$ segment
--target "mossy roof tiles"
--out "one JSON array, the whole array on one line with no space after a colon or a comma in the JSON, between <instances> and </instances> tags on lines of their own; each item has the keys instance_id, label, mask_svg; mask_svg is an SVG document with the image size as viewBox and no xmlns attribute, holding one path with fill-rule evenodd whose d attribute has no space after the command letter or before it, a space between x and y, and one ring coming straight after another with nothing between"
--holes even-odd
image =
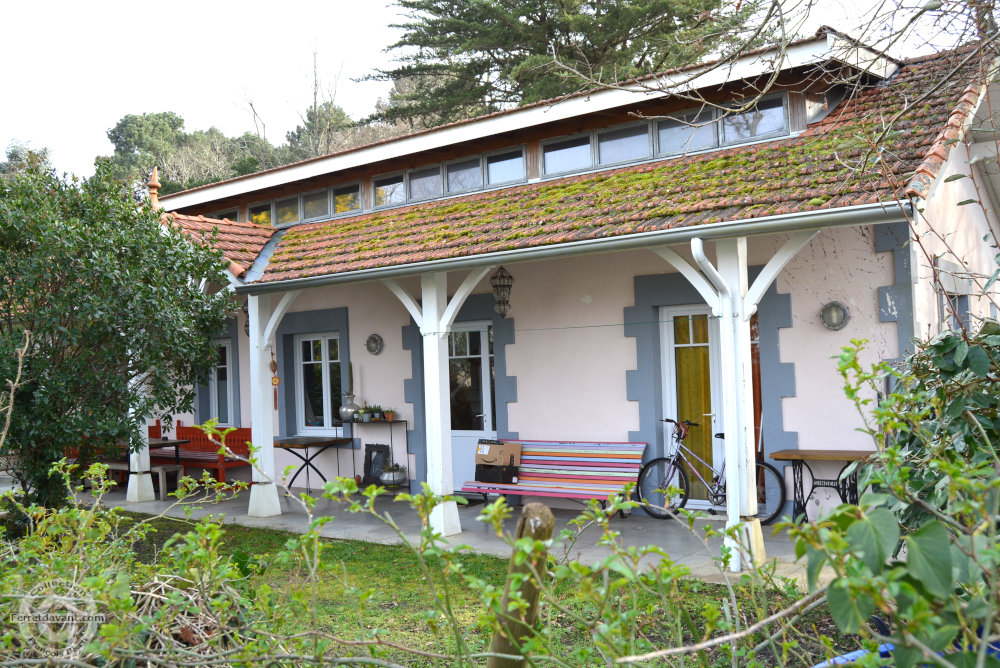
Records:
<instances>
[{"instance_id":1,"label":"mossy roof tiles","mask_svg":"<svg viewBox=\"0 0 1000 668\"><path fill-rule=\"evenodd\" d=\"M203 216L192 216L176 213L169 213L164 216L165 222L172 222L193 239L200 241L215 232L214 245L221 250L230 263L230 271L237 277L243 277L261 252L264 246L277 230L272 228L245 222L236 222L225 219L219 220L207 218Z\"/></svg>"},{"instance_id":2,"label":"mossy roof tiles","mask_svg":"<svg viewBox=\"0 0 1000 668\"><path fill-rule=\"evenodd\" d=\"M971 76L958 76L933 91L926 100L895 121L877 153L870 152L871 141L916 93L931 90L965 53L949 52L912 60L885 86L861 90L798 136L651 163L539 182L290 228L280 240L261 280L267 282L295 279L511 250L790 213L828 209L924 195L946 156L951 141L974 102L977 87L969 85ZM253 238L263 238L259 227Z\"/></svg>"}]
</instances>

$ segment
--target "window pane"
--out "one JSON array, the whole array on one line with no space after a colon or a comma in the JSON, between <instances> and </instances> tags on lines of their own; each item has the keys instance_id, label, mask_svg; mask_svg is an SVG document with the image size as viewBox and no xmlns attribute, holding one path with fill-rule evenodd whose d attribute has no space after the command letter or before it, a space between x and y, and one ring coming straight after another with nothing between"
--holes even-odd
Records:
<instances>
[{"instance_id":1,"label":"window pane","mask_svg":"<svg viewBox=\"0 0 1000 668\"><path fill-rule=\"evenodd\" d=\"M689 316L676 316L674 320L674 344L691 344L689 324Z\"/></svg>"},{"instance_id":2,"label":"window pane","mask_svg":"<svg viewBox=\"0 0 1000 668\"><path fill-rule=\"evenodd\" d=\"M468 343L468 332L455 332L453 335L453 351L451 354L455 356L466 356L469 354Z\"/></svg>"},{"instance_id":3,"label":"window pane","mask_svg":"<svg viewBox=\"0 0 1000 668\"><path fill-rule=\"evenodd\" d=\"M755 109L742 113L730 115L723 119L723 129L725 141L729 142L747 140L757 137L784 132L785 128L785 121L783 99L779 97L760 102Z\"/></svg>"},{"instance_id":4,"label":"window pane","mask_svg":"<svg viewBox=\"0 0 1000 668\"><path fill-rule=\"evenodd\" d=\"M301 343L301 353L303 362L308 362L313 360L311 352L312 352L312 342L304 339Z\"/></svg>"},{"instance_id":5,"label":"window pane","mask_svg":"<svg viewBox=\"0 0 1000 668\"><path fill-rule=\"evenodd\" d=\"M360 186L356 185L334 190L334 209L335 213L343 213L348 211L361 209L360 198Z\"/></svg>"},{"instance_id":6,"label":"window pane","mask_svg":"<svg viewBox=\"0 0 1000 668\"><path fill-rule=\"evenodd\" d=\"M403 175L397 176L379 180L375 182L375 206L386 206L405 202L405 194L403 186Z\"/></svg>"},{"instance_id":7,"label":"window pane","mask_svg":"<svg viewBox=\"0 0 1000 668\"><path fill-rule=\"evenodd\" d=\"M253 223L269 225L271 224L271 205L268 203L251 207L249 211L250 215L250 219Z\"/></svg>"},{"instance_id":8,"label":"window pane","mask_svg":"<svg viewBox=\"0 0 1000 668\"><path fill-rule=\"evenodd\" d=\"M605 164L645 158L650 156L649 132L647 126L630 127L603 133L598 136L599 156L600 163Z\"/></svg>"},{"instance_id":9,"label":"window pane","mask_svg":"<svg viewBox=\"0 0 1000 668\"><path fill-rule=\"evenodd\" d=\"M217 347L217 364L220 366L227 366L228 349L225 345L221 345Z\"/></svg>"},{"instance_id":10,"label":"window pane","mask_svg":"<svg viewBox=\"0 0 1000 668\"><path fill-rule=\"evenodd\" d=\"M550 174L590 168L592 164L589 135L546 145L543 149L544 163L544 170L546 174Z\"/></svg>"},{"instance_id":11,"label":"window pane","mask_svg":"<svg viewBox=\"0 0 1000 668\"><path fill-rule=\"evenodd\" d=\"M226 376L226 368L218 368L217 383L216 381L217 401L218 414L217 417L220 424L230 424L229 409L228 384Z\"/></svg>"},{"instance_id":12,"label":"window pane","mask_svg":"<svg viewBox=\"0 0 1000 668\"><path fill-rule=\"evenodd\" d=\"M469 344L469 355L481 355L481 332L470 332L467 333Z\"/></svg>"},{"instance_id":13,"label":"window pane","mask_svg":"<svg viewBox=\"0 0 1000 668\"><path fill-rule=\"evenodd\" d=\"M213 213L208 217L221 220L222 219L227 219L231 221L236 221L238 217L238 211L234 209Z\"/></svg>"},{"instance_id":14,"label":"window pane","mask_svg":"<svg viewBox=\"0 0 1000 668\"><path fill-rule=\"evenodd\" d=\"M523 153L519 150L491 156L487 158L487 175L489 185L523 180L525 174Z\"/></svg>"},{"instance_id":15,"label":"window pane","mask_svg":"<svg viewBox=\"0 0 1000 668\"><path fill-rule=\"evenodd\" d=\"M693 333L693 343L708 343L708 317L705 315L695 315L691 317Z\"/></svg>"},{"instance_id":16,"label":"window pane","mask_svg":"<svg viewBox=\"0 0 1000 668\"><path fill-rule=\"evenodd\" d=\"M339 340L335 338L329 338L328 341L328 361L339 361Z\"/></svg>"},{"instance_id":17,"label":"window pane","mask_svg":"<svg viewBox=\"0 0 1000 668\"><path fill-rule=\"evenodd\" d=\"M475 159L447 166L447 187L449 192L457 192L476 189L482 187L482 174L479 160Z\"/></svg>"},{"instance_id":18,"label":"window pane","mask_svg":"<svg viewBox=\"0 0 1000 668\"><path fill-rule=\"evenodd\" d=\"M342 404L341 365L339 362L331 362L329 365L330 389L330 415L339 423L339 411Z\"/></svg>"},{"instance_id":19,"label":"window pane","mask_svg":"<svg viewBox=\"0 0 1000 668\"><path fill-rule=\"evenodd\" d=\"M440 168L435 167L433 168L410 172L409 177L409 195L410 199L426 199L442 195L442 184L440 172Z\"/></svg>"},{"instance_id":20,"label":"window pane","mask_svg":"<svg viewBox=\"0 0 1000 668\"><path fill-rule=\"evenodd\" d=\"M712 111L705 111L700 114L696 112L680 115L677 120L666 120L658 122L659 153L664 154L681 153L700 150L717 146L716 125L712 121Z\"/></svg>"},{"instance_id":21,"label":"window pane","mask_svg":"<svg viewBox=\"0 0 1000 668\"><path fill-rule=\"evenodd\" d=\"M297 222L299 218L298 202L298 198L294 197L276 202L276 218L277 224L284 224Z\"/></svg>"},{"instance_id":22,"label":"window pane","mask_svg":"<svg viewBox=\"0 0 1000 668\"><path fill-rule=\"evenodd\" d=\"M322 380L322 366L318 363L302 364L303 400L305 412L304 419L305 426L312 427L325 427Z\"/></svg>"},{"instance_id":23,"label":"window pane","mask_svg":"<svg viewBox=\"0 0 1000 668\"><path fill-rule=\"evenodd\" d=\"M466 358L449 360L452 429L461 430L479 430L483 428L483 418L479 416L484 413L483 409L482 388L482 375L481 358Z\"/></svg>"},{"instance_id":24,"label":"window pane","mask_svg":"<svg viewBox=\"0 0 1000 668\"><path fill-rule=\"evenodd\" d=\"M308 219L329 215L329 201L327 191L309 194L303 196L303 204L304 218Z\"/></svg>"}]
</instances>

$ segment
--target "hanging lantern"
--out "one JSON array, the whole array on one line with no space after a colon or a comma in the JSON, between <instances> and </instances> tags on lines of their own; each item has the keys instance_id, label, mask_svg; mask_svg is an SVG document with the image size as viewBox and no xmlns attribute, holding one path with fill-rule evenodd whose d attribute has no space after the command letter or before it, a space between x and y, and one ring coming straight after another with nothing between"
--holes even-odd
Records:
<instances>
[{"instance_id":1,"label":"hanging lantern","mask_svg":"<svg viewBox=\"0 0 1000 668\"><path fill-rule=\"evenodd\" d=\"M513 281L512 275L501 265L494 273L490 280L491 285L496 304L495 309L501 318L505 318L510 309L509 299Z\"/></svg>"}]
</instances>

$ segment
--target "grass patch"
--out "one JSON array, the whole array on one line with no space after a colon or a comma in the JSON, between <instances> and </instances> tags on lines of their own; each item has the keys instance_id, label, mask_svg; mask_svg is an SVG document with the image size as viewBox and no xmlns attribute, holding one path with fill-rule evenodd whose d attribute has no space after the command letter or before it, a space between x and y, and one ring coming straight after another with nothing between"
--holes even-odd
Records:
<instances>
[{"instance_id":1,"label":"grass patch","mask_svg":"<svg viewBox=\"0 0 1000 668\"><path fill-rule=\"evenodd\" d=\"M459 575L444 576L442 569L429 558L432 583L426 581L415 555L406 547L324 537L321 575L312 588L306 574L295 565L274 560L296 533L226 524L219 553L224 557L242 553L258 556L268 565L262 579L273 588L305 598L312 612L293 620L285 633L319 630L342 638L368 638L377 633L385 640L426 651L448 653L455 644L445 620L435 604L435 593L441 598L446 586L450 603L466 643L474 651L487 651L492 631L481 617L483 607L476 594L465 587ZM633 606L637 612L634 621L641 637L658 647L668 646L669 631L680 628L687 642L699 642L708 617L729 597L725 586L689 579L677 581L668 596L677 608L666 612L653 595L611 597L612 605ZM555 646L566 647L566 657L591 645L589 630L573 619L573 613L592 619L597 612L591 599L580 589L563 586L555 590L555 602L543 602L539 620ZM859 648L858 638L839 634L824 606L818 607L798 625L801 632L786 639L797 652L818 662L827 657L826 642L839 653ZM747 580L737 587L744 626L795 601L794 593L771 591L765 596ZM504 587L508 559L469 553L459 558L463 571L499 591ZM155 530L133 548L144 563L156 563L168 538L191 527L186 521L158 517L152 523ZM390 649L386 658L408 665L438 665L432 660ZM694 665L729 665L728 652L718 649L704 654ZM569 662L583 664L592 662L582 655Z\"/></svg>"}]
</instances>

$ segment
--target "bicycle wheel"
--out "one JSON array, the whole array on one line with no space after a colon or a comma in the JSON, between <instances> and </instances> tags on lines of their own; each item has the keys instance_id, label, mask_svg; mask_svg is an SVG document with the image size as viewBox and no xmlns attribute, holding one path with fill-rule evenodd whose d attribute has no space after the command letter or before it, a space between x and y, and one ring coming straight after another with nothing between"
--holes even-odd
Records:
<instances>
[{"instance_id":1,"label":"bicycle wheel","mask_svg":"<svg viewBox=\"0 0 1000 668\"><path fill-rule=\"evenodd\" d=\"M645 511L652 517L659 519L666 519L672 517L677 509L684 507L688 499L690 490L688 476L682 467L666 457L652 460L643 467L638 478L637 489L638 499L643 505ZM677 488L673 494L666 493L668 488Z\"/></svg>"},{"instance_id":2,"label":"bicycle wheel","mask_svg":"<svg viewBox=\"0 0 1000 668\"><path fill-rule=\"evenodd\" d=\"M765 463L757 463L755 480L757 487L757 495L758 511L756 516L760 521L762 525L770 524L783 511L785 500L785 487L783 477L772 465Z\"/></svg>"}]
</instances>

